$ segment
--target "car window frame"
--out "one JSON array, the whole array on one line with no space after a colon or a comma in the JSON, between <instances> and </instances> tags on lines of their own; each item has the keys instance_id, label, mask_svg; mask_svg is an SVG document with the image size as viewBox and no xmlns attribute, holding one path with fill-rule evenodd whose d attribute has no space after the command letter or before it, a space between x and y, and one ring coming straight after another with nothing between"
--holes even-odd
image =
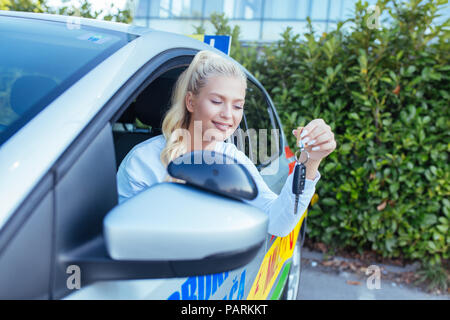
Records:
<instances>
[{"instance_id":1,"label":"car window frame","mask_svg":"<svg viewBox=\"0 0 450 320\"><path fill-rule=\"evenodd\" d=\"M254 166L260 171L267 167L274 161L283 155L283 152L285 145L283 137L281 122L279 118L273 103L270 97L265 89L259 81L248 72L246 72L247 78L262 94L268 110L271 112L267 112L272 125L272 129L278 129L278 138L279 152L268 159L266 163L262 163ZM243 116L245 131L248 130L248 125L245 113L245 106ZM250 153L253 147L251 141L249 141L249 151Z\"/></svg>"}]
</instances>

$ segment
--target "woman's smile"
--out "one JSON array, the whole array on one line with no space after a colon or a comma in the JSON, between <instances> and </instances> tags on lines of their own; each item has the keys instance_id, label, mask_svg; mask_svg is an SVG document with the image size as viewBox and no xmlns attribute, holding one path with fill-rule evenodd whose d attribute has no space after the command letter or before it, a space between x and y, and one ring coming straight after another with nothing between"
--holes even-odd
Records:
<instances>
[{"instance_id":1,"label":"woman's smile","mask_svg":"<svg viewBox=\"0 0 450 320\"><path fill-rule=\"evenodd\" d=\"M230 128L233 126L225 123L220 122L212 121L213 123L216 127L217 128L222 131L225 132Z\"/></svg>"}]
</instances>

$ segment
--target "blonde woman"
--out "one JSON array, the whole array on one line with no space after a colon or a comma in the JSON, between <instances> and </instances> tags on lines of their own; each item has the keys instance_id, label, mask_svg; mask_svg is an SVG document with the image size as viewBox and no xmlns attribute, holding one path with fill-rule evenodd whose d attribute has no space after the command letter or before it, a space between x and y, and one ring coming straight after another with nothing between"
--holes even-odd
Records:
<instances>
[{"instance_id":1,"label":"blonde woman","mask_svg":"<svg viewBox=\"0 0 450 320\"><path fill-rule=\"evenodd\" d=\"M287 236L297 224L315 192L315 186L320 177L318 167L322 159L332 152L336 146L333 133L328 125L321 119L312 120L305 128L298 127L293 134L306 145L311 159L306 163L307 171L304 191L299 200L297 215L294 212L294 195L292 191L292 173L287 179L279 196L271 191L250 159L233 144L225 141L237 128L242 119L247 85L246 75L237 64L210 51L200 51L196 55L190 65L180 76L176 83L172 99L172 104L165 116L162 125L163 134L151 138L137 145L129 152L120 165L117 175L118 190L120 203L156 183L167 181L176 181L167 174L167 163L184 154L196 150L213 150L231 157L246 166L255 180L258 190L258 196L254 199L244 201L259 208L269 215L269 233L278 236Z\"/></svg>"}]
</instances>

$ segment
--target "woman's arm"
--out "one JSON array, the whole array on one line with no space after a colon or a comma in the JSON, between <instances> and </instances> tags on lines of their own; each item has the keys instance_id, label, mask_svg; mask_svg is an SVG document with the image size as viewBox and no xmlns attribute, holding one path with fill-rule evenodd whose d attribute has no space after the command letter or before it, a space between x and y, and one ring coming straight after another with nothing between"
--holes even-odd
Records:
<instances>
[{"instance_id":1,"label":"woman's arm","mask_svg":"<svg viewBox=\"0 0 450 320\"><path fill-rule=\"evenodd\" d=\"M306 148L306 150L309 154L309 159L306 163L306 174L305 187L302 194L299 196L298 211L294 214L295 196L292 192L293 174L289 175L279 195L277 195L270 190L257 169L251 161L247 158L245 154L238 150L237 155L250 171L258 187L259 194L256 199L247 202L260 208L269 214L269 233L278 236L286 236L293 230L306 210L315 192L315 186L320 178L320 174L318 168L322 160L336 148L336 143L334 139L334 135L330 127L321 119L315 119L308 124L305 128L300 127L292 133L297 137L297 144L301 139ZM306 160L306 154L304 151L299 158L302 163Z\"/></svg>"},{"instance_id":2,"label":"woman's arm","mask_svg":"<svg viewBox=\"0 0 450 320\"><path fill-rule=\"evenodd\" d=\"M299 201L296 215L294 211L295 196L292 192L293 174L291 173L286 180L279 195L273 192L267 185L256 167L248 157L241 151L235 147L235 158L248 169L254 179L258 189L258 194L256 198L252 200L243 200L247 203L259 208L268 214L269 218L269 223L268 232L273 235L280 236L286 236L292 231L301 219L303 214L306 210L315 192L315 186L320 178L320 173L315 169L314 173L315 175L313 179L307 178L305 182L305 187L303 193L299 197Z\"/></svg>"},{"instance_id":3,"label":"woman's arm","mask_svg":"<svg viewBox=\"0 0 450 320\"><path fill-rule=\"evenodd\" d=\"M321 160L313 160L309 159L305 165L306 169L306 179L314 180L318 172L318 170ZM302 154L301 156L301 160L303 158Z\"/></svg>"}]
</instances>

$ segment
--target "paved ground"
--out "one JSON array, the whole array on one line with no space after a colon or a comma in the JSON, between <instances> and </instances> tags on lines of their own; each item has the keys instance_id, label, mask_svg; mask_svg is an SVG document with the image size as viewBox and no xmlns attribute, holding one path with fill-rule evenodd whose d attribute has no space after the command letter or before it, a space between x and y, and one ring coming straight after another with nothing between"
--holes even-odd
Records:
<instances>
[{"instance_id":1,"label":"paved ground","mask_svg":"<svg viewBox=\"0 0 450 320\"><path fill-rule=\"evenodd\" d=\"M320 261L322 253L312 252L303 247L302 258L302 270L300 290L298 297L299 300L326 300L330 299L345 300L426 300L434 299L443 300L450 300L450 295L434 295L424 292L417 288L396 283L386 280L381 275L380 285L380 289L369 289L367 283L367 278L354 273L345 272L329 269L321 268L316 261ZM388 268L395 269L394 272L401 272L401 268L396 267L384 266ZM405 271L408 271L405 267Z\"/></svg>"}]
</instances>

